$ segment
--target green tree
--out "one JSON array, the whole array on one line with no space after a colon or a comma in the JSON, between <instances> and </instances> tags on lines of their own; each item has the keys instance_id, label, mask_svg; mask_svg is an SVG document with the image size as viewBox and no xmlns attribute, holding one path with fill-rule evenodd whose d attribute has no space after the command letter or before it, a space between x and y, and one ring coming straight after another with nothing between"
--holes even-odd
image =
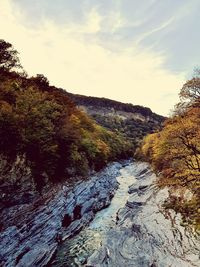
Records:
<instances>
[{"instance_id":1,"label":"green tree","mask_svg":"<svg viewBox=\"0 0 200 267\"><path fill-rule=\"evenodd\" d=\"M0 70L10 71L11 70L21 68L21 65L19 61L18 54L18 53L9 42L3 41L5 40L0 39Z\"/></svg>"}]
</instances>

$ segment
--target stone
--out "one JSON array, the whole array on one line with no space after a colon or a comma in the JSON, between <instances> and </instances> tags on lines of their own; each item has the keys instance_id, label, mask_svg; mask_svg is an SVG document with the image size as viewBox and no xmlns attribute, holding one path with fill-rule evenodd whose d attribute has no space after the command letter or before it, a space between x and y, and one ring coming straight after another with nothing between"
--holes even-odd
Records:
<instances>
[{"instance_id":1,"label":"stone","mask_svg":"<svg viewBox=\"0 0 200 267\"><path fill-rule=\"evenodd\" d=\"M119 169L121 168L121 164L117 163L112 163L102 171L89 178L87 181L79 181L72 189L68 186L64 185L58 190L56 195L52 195L46 200L41 198L32 203L24 205L20 203L8 209L4 209L3 216L5 222L10 221L8 225L4 224L4 227L0 234L0 262L3 262L3 266L8 267L16 266L18 267L27 266L25 267L33 266L42 267L47 265L53 257L59 243L63 240L74 235L87 225L94 217L97 211L107 206L110 202L118 185L116 178L119 173ZM20 216L16 217L20 211Z\"/></svg>"},{"instance_id":2,"label":"stone","mask_svg":"<svg viewBox=\"0 0 200 267\"><path fill-rule=\"evenodd\" d=\"M134 267L164 267L168 266L179 267L189 267L200 266L199 252L200 246L200 236L195 236L192 231L181 226L181 216L172 210L165 211L162 205L169 195L167 188L158 190L156 186L156 176L148 169L146 164L136 162L132 170L129 170L131 175L135 172L136 180L135 184L129 188L129 198L125 206L117 212L115 227L108 229L100 247L87 259L87 266L104 267L108 266L111 267L121 266Z\"/></svg>"}]
</instances>

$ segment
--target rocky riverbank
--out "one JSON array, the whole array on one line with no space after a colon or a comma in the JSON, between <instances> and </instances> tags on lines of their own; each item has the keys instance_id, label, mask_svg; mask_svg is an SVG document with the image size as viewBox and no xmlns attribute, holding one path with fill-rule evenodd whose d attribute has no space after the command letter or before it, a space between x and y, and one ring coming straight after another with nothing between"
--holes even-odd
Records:
<instances>
[{"instance_id":1,"label":"rocky riverbank","mask_svg":"<svg viewBox=\"0 0 200 267\"><path fill-rule=\"evenodd\" d=\"M27 205L17 205L7 210L8 225L3 228L0 235L0 266L11 267L49 266L56 253L53 266L69 266L116 267L120 266L129 267L186 267L199 266L200 262L199 258L200 238L192 230L181 225L181 216L172 210L164 210L163 205L169 194L167 188L160 190L156 185L156 176L150 169L148 164L135 162L123 164L117 163L112 164L86 181L79 182L72 189L65 185L57 192L56 196L48 198L43 202L37 202L31 210ZM20 214L15 221L9 219L12 210L13 215ZM4 210L4 219L7 214Z\"/></svg>"},{"instance_id":2,"label":"rocky riverbank","mask_svg":"<svg viewBox=\"0 0 200 267\"><path fill-rule=\"evenodd\" d=\"M57 192L56 196L45 201L36 202L35 205L31 204L20 205L20 204L3 211L4 221L9 221L6 228L5 222L0 235L0 266L10 267L35 266L39 267L46 266L51 260L60 242L80 231L84 227L93 219L96 212L108 206L118 186L116 178L122 165L119 163L113 163L102 171L91 177L87 181L83 181L79 183L72 189L65 185ZM11 214L17 220L10 220ZM20 214L20 216L14 216L14 214Z\"/></svg>"},{"instance_id":3,"label":"rocky riverbank","mask_svg":"<svg viewBox=\"0 0 200 267\"><path fill-rule=\"evenodd\" d=\"M181 226L181 217L172 210L163 210L163 204L168 196L168 189L159 190L156 185L156 177L147 164L143 163L134 163L132 169L137 180L129 189L129 198L125 206L118 211L116 218L116 225L106 232L106 237L102 243L101 247L94 252L87 262L88 266L103 267L107 266L112 267L120 266L133 267L164 267L168 266L175 267L185 267L200 266L200 240L191 229L187 229Z\"/></svg>"}]
</instances>

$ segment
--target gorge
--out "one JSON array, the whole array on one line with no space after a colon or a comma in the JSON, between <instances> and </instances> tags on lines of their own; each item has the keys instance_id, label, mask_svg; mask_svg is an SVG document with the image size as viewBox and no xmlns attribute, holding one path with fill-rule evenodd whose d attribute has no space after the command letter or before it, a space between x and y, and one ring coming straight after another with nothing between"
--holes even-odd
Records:
<instances>
[{"instance_id":1,"label":"gorge","mask_svg":"<svg viewBox=\"0 0 200 267\"><path fill-rule=\"evenodd\" d=\"M199 266L200 262L200 201L200 148L199 144L200 132L200 71L195 77L184 84L180 92L180 101L177 105L172 116L168 119L153 112L147 107L124 103L104 98L76 95L51 85L46 77L40 73L31 77L24 71L18 71L21 66L16 52L10 43L0 39L0 242L0 267L106 267L180 267Z\"/></svg>"},{"instance_id":2,"label":"gorge","mask_svg":"<svg viewBox=\"0 0 200 267\"><path fill-rule=\"evenodd\" d=\"M56 195L54 199L35 208L20 221L20 217L17 225L5 228L1 233L1 240L0 253L2 266L53 266L129 266L142 267L157 266L183 266L187 267L194 266L199 266L199 248L200 242L199 237L191 229L181 226L181 216L172 210L165 210L162 205L168 196L168 189L159 190L156 184L156 176L151 170L147 163L131 161L112 164L86 181L80 182L72 188L63 187ZM18 211L13 208L12 212L16 215Z\"/></svg>"}]
</instances>

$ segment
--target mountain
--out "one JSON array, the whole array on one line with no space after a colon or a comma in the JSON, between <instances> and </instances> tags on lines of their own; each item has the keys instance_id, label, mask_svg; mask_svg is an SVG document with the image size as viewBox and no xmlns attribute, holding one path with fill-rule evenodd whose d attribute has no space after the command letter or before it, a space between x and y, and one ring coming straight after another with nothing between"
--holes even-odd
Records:
<instances>
[{"instance_id":1,"label":"mountain","mask_svg":"<svg viewBox=\"0 0 200 267\"><path fill-rule=\"evenodd\" d=\"M72 183L77 179L82 179L88 176L91 172L100 170L110 162L132 157L138 145L145 135L158 130L165 118L154 113L148 108L126 104L103 98L88 97L72 94L60 88L50 85L48 80L44 75L40 74L30 78L22 68L16 51L10 43L0 39L0 193L1 198L0 211L6 207L28 202L39 192L40 194L57 184L64 182Z\"/></svg>"},{"instance_id":2,"label":"mountain","mask_svg":"<svg viewBox=\"0 0 200 267\"><path fill-rule=\"evenodd\" d=\"M149 108L137 105L123 103L118 101L112 100L105 98L101 98L74 94L67 92L67 94L79 108L85 112L94 119L97 123L106 128L117 133L122 135L132 142L135 149L140 142L148 133L152 133L161 129L162 125L166 118L151 111L151 109Z\"/></svg>"}]
</instances>

